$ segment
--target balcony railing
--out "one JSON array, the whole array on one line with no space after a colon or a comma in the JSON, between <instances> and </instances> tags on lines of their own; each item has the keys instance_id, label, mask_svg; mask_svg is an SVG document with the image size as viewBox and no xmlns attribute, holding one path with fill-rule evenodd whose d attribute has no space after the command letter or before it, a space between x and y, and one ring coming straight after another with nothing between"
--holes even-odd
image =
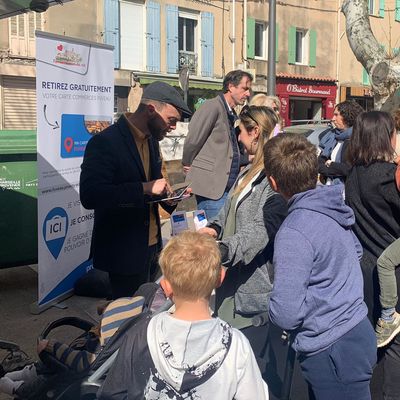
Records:
<instances>
[{"instance_id":1,"label":"balcony railing","mask_svg":"<svg viewBox=\"0 0 400 400\"><path fill-rule=\"evenodd\" d=\"M197 55L191 52L184 51L180 50L179 53L179 70L185 66L189 67L189 72L192 74L197 75Z\"/></svg>"}]
</instances>

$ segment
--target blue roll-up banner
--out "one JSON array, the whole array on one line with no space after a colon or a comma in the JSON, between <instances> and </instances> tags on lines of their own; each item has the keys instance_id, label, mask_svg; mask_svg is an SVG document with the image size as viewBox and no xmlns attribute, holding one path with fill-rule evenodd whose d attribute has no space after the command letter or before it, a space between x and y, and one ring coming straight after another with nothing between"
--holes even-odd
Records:
<instances>
[{"instance_id":1,"label":"blue roll-up banner","mask_svg":"<svg viewBox=\"0 0 400 400\"><path fill-rule=\"evenodd\" d=\"M89 256L94 214L92 210L87 210L82 207L79 200L79 187L80 167L87 142L93 135L97 134L112 123L114 103L113 47L109 46L36 31L37 141L38 163L38 263L39 283L38 306L42 307L57 300L72 290L75 281L92 266Z\"/></svg>"}]
</instances>

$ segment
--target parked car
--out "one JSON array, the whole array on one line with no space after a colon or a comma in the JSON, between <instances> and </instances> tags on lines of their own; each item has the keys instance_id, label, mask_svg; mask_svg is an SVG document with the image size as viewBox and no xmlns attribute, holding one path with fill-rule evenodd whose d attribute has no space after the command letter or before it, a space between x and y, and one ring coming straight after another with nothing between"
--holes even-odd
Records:
<instances>
[{"instance_id":1,"label":"parked car","mask_svg":"<svg viewBox=\"0 0 400 400\"><path fill-rule=\"evenodd\" d=\"M332 127L330 123L318 123L316 124L308 124L296 125L288 126L282 130L286 133L295 133L304 135L311 143L318 147L321 138L325 136L329 131Z\"/></svg>"}]
</instances>

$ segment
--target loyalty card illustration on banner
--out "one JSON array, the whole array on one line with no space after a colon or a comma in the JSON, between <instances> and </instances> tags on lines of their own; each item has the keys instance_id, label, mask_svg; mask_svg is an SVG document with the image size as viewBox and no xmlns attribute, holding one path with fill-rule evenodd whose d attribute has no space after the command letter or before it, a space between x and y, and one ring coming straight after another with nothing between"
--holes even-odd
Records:
<instances>
[{"instance_id":1,"label":"loyalty card illustration on banner","mask_svg":"<svg viewBox=\"0 0 400 400\"><path fill-rule=\"evenodd\" d=\"M64 158L83 157L86 146L91 136L99 133L106 128L111 125L111 118L100 116L87 116L76 114L63 114L61 118L61 157Z\"/></svg>"},{"instance_id":2,"label":"loyalty card illustration on banner","mask_svg":"<svg viewBox=\"0 0 400 400\"><path fill-rule=\"evenodd\" d=\"M48 249L55 259L57 259L63 246L67 234L68 228L68 215L64 209L60 207L56 207L51 210L47 215L44 221L43 226L43 237Z\"/></svg>"}]
</instances>

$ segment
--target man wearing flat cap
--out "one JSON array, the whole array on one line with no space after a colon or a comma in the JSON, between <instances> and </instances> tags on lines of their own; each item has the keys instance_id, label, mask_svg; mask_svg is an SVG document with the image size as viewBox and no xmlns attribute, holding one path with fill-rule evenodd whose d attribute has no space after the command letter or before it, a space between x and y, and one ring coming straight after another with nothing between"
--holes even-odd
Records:
<instances>
[{"instance_id":1,"label":"man wearing flat cap","mask_svg":"<svg viewBox=\"0 0 400 400\"><path fill-rule=\"evenodd\" d=\"M131 296L141 284L149 280L150 268L161 248L161 233L158 209L158 204L151 201L169 194L170 188L161 171L162 162L158 143L170 131L175 128L178 121L192 114L177 90L164 82L154 82L144 89L140 104L136 112L123 114L117 122L95 136L88 142L81 168L80 187L80 197L82 205L86 208L95 210L95 214L91 248L94 268L108 272L111 285L113 298ZM161 206L169 212L173 210L174 206L161 202Z\"/></svg>"}]
</instances>

